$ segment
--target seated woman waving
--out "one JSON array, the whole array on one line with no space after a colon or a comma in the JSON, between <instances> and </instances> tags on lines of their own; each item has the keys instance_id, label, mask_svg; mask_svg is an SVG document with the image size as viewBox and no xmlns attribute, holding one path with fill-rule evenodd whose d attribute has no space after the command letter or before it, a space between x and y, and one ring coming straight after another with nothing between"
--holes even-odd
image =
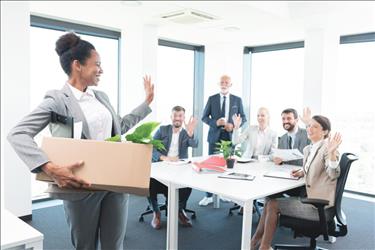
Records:
<instances>
[{"instance_id":1,"label":"seated woman waving","mask_svg":"<svg viewBox=\"0 0 375 250\"><path fill-rule=\"evenodd\" d=\"M307 130L308 136L312 143L304 148L304 154L303 167L300 171L294 169L291 173L292 176L304 177L307 196L309 198L329 200L329 204L326 209L334 205L335 195L337 180L340 174L339 159L339 154L337 150L342 141L340 133L336 133L332 139L329 134L331 129L331 125L329 119L323 116L318 115L312 117L308 123ZM298 197L285 197L272 199L268 199L256 231L251 241L251 249L254 249L260 243L259 249L271 249L271 242L276 229L279 214L310 220L314 220L319 221L318 211L313 205L307 204L303 204Z\"/></svg>"},{"instance_id":2,"label":"seated woman waving","mask_svg":"<svg viewBox=\"0 0 375 250\"><path fill-rule=\"evenodd\" d=\"M234 127L232 140L233 144L237 144L244 143L245 149L242 157L249 158L257 158L261 155L265 155L269 156L274 148L277 148L277 133L269 128L269 121L270 117L267 109L263 107L258 109L257 117L258 125L249 126L246 130L241 133L239 132L239 128L241 124L241 119L240 115L234 115L233 117Z\"/></svg>"}]
</instances>

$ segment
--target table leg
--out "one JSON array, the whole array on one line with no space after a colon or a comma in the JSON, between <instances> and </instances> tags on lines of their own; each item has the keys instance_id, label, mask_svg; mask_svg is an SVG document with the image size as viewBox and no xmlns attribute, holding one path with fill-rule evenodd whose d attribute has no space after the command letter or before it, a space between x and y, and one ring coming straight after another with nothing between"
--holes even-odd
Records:
<instances>
[{"instance_id":1,"label":"table leg","mask_svg":"<svg viewBox=\"0 0 375 250\"><path fill-rule=\"evenodd\" d=\"M174 185L170 183L168 187L168 206L167 227L167 240L166 249L169 250L177 250L178 248L178 203L179 195L178 188Z\"/></svg>"},{"instance_id":2,"label":"table leg","mask_svg":"<svg viewBox=\"0 0 375 250\"><path fill-rule=\"evenodd\" d=\"M220 208L220 197L218 195L214 194L213 195L213 200L214 202L213 207L216 208Z\"/></svg>"},{"instance_id":3,"label":"table leg","mask_svg":"<svg viewBox=\"0 0 375 250\"><path fill-rule=\"evenodd\" d=\"M250 249L251 232L252 226L252 212L253 200L249 200L245 202L243 206L243 216L242 229L241 248L243 250L247 249L246 250Z\"/></svg>"}]
</instances>

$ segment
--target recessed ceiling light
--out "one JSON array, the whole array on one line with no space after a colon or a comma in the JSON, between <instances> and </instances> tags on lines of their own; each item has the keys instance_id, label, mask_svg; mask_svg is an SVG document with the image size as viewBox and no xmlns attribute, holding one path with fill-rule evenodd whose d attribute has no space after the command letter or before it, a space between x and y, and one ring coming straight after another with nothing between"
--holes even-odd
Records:
<instances>
[{"instance_id":1,"label":"recessed ceiling light","mask_svg":"<svg viewBox=\"0 0 375 250\"><path fill-rule=\"evenodd\" d=\"M223 28L225 29L223 30L230 32L238 31L241 29L239 27L235 26L228 26Z\"/></svg>"}]
</instances>

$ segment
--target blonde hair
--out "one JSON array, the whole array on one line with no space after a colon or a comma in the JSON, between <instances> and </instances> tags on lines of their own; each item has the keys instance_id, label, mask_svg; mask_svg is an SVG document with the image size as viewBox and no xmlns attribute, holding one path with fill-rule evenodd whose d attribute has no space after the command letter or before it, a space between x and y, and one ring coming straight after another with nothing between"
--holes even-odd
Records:
<instances>
[{"instance_id":1,"label":"blonde hair","mask_svg":"<svg viewBox=\"0 0 375 250\"><path fill-rule=\"evenodd\" d=\"M269 126L270 122L270 114L268 109L264 107L260 107L258 110L257 116L261 111L264 111L266 113L267 117L267 126Z\"/></svg>"}]
</instances>

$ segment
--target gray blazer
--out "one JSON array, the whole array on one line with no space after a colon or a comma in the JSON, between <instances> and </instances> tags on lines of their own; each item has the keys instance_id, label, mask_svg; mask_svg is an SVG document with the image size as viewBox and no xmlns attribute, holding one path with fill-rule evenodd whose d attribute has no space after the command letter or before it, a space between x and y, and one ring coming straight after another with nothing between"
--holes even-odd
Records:
<instances>
[{"instance_id":1,"label":"gray blazer","mask_svg":"<svg viewBox=\"0 0 375 250\"><path fill-rule=\"evenodd\" d=\"M240 134L239 129L234 129L233 134L232 141L234 145L240 144L240 143L244 144L244 150L243 157L250 158L258 155L255 155L258 137L257 135L259 130L259 125L250 126L241 133ZM264 141L261 143L265 146L263 150L262 155L271 155L273 149L277 148L277 136L276 132L272 130L268 127L265 131Z\"/></svg>"},{"instance_id":2,"label":"gray blazer","mask_svg":"<svg viewBox=\"0 0 375 250\"><path fill-rule=\"evenodd\" d=\"M52 90L47 92L41 104L29 114L20 121L9 133L7 139L13 147L18 155L30 169L32 172L36 173L41 171L40 167L49 161L45 153L38 147L33 138L51 122L51 112L55 112L61 115L73 117L74 122L82 122L82 139L91 139L88 124L82 111L69 86L66 83L61 90ZM112 116L112 135L119 135L123 134L135 125L141 120L149 114L151 110L146 103L143 103L132 111L131 113L123 117L118 116L110 103L107 95L103 92L94 90L95 96L110 112ZM78 193L82 196L82 192L86 194L91 191L81 190L63 189L52 183L47 191L52 194L51 196L55 198L73 200L79 199ZM52 136L59 133L59 127L55 125L51 130Z\"/></svg>"},{"instance_id":3,"label":"gray blazer","mask_svg":"<svg viewBox=\"0 0 375 250\"><path fill-rule=\"evenodd\" d=\"M299 127L295 137L295 141L293 147L293 148L298 149L302 154L304 149L304 148L312 142L308 139L306 129L301 128ZM288 149L288 135L287 133L282 136L281 136L278 144L278 148L281 149ZM287 164L302 166L303 164L303 159L299 159L301 160L295 160L284 162Z\"/></svg>"},{"instance_id":4,"label":"gray blazer","mask_svg":"<svg viewBox=\"0 0 375 250\"><path fill-rule=\"evenodd\" d=\"M160 151L156 150L156 148L153 149L152 162L156 162L160 161L160 156L163 155L168 155L169 150L172 139L172 125L167 125L165 126L160 126L160 127L157 131L154 136L154 140L155 139L161 140L166 149L165 151ZM186 130L182 129L179 136L179 155L178 153L179 159L189 158L188 157L188 147L194 147L194 148L198 146L198 140L193 137L189 137Z\"/></svg>"}]
</instances>

